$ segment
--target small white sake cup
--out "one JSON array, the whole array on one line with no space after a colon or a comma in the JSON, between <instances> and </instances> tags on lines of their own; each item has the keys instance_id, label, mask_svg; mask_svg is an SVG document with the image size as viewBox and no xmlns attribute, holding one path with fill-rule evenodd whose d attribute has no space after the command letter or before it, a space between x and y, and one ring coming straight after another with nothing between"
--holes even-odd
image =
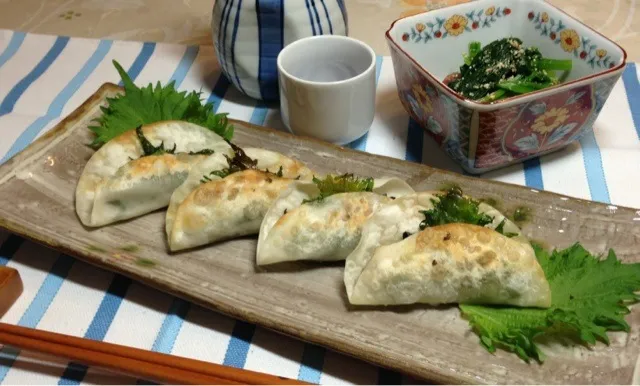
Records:
<instances>
[{"instance_id":1,"label":"small white sake cup","mask_svg":"<svg viewBox=\"0 0 640 386\"><path fill-rule=\"evenodd\" d=\"M290 131L296 135L312 137L339 145L350 143L367 133L374 118L375 102L375 89L376 55L372 49L361 41L349 37L333 35L321 35L300 39L286 46L278 55L277 62L279 77L281 116L284 123Z\"/></svg>"}]
</instances>

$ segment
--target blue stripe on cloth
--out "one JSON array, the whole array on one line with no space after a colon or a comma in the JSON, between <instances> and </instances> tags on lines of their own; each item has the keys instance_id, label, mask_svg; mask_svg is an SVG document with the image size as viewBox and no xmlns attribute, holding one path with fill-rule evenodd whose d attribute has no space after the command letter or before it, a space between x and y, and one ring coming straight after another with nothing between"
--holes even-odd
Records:
<instances>
[{"instance_id":1,"label":"blue stripe on cloth","mask_svg":"<svg viewBox=\"0 0 640 386\"><path fill-rule=\"evenodd\" d=\"M329 29L330 34L333 34L333 30L332 23L328 10L325 3L325 0L320 0L324 9L325 15L328 23Z\"/></svg>"},{"instance_id":2,"label":"blue stripe on cloth","mask_svg":"<svg viewBox=\"0 0 640 386\"><path fill-rule=\"evenodd\" d=\"M237 320L235 324L227 349L223 363L224 365L231 366L238 368L243 368L245 364L248 352L255 330L255 325L242 321Z\"/></svg>"},{"instance_id":3,"label":"blue stripe on cloth","mask_svg":"<svg viewBox=\"0 0 640 386\"><path fill-rule=\"evenodd\" d=\"M379 83L379 78L380 76L383 63L383 57L379 55L377 56L376 57L376 73L375 75L376 89Z\"/></svg>"},{"instance_id":4,"label":"blue stripe on cloth","mask_svg":"<svg viewBox=\"0 0 640 386\"><path fill-rule=\"evenodd\" d=\"M156 43L150 42L145 42L142 47L140 52L136 58L127 72L130 78L134 81L138 77L142 70L146 65L153 53L156 47ZM122 80L118 85L123 86Z\"/></svg>"},{"instance_id":5,"label":"blue stripe on cloth","mask_svg":"<svg viewBox=\"0 0 640 386\"><path fill-rule=\"evenodd\" d=\"M638 138L640 138L640 84L635 63L628 63L623 73L622 77L626 92L629 106L634 123Z\"/></svg>"},{"instance_id":6,"label":"blue stripe on cloth","mask_svg":"<svg viewBox=\"0 0 640 386\"><path fill-rule=\"evenodd\" d=\"M184 300L179 298L174 298L174 299L165 318L152 347L153 351L164 353L171 353L176 339L179 333L185 318L190 308L190 304Z\"/></svg>"},{"instance_id":7,"label":"blue stripe on cloth","mask_svg":"<svg viewBox=\"0 0 640 386\"><path fill-rule=\"evenodd\" d=\"M11 234L4 242L0 247L0 266L6 266L9 261L13 258L13 256L24 242L24 239L15 235Z\"/></svg>"},{"instance_id":8,"label":"blue stripe on cloth","mask_svg":"<svg viewBox=\"0 0 640 386\"><path fill-rule=\"evenodd\" d=\"M298 380L314 384L318 384L320 383L326 350L322 347L310 344L305 344L305 346L301 361L301 364L298 375Z\"/></svg>"},{"instance_id":9,"label":"blue stripe on cloth","mask_svg":"<svg viewBox=\"0 0 640 386\"><path fill-rule=\"evenodd\" d=\"M237 38L237 34L240 22L240 15L242 11L242 0L238 0L238 4L234 22L232 38L231 45L231 60L236 82L239 89L243 94L246 94L242 85L240 81L237 69L235 57L235 46Z\"/></svg>"},{"instance_id":10,"label":"blue stripe on cloth","mask_svg":"<svg viewBox=\"0 0 640 386\"><path fill-rule=\"evenodd\" d=\"M266 100L274 100L278 98L277 56L284 46L284 0L262 0L256 2L256 8L258 28L259 53L258 76L258 81L262 98Z\"/></svg>"},{"instance_id":11,"label":"blue stripe on cloth","mask_svg":"<svg viewBox=\"0 0 640 386\"><path fill-rule=\"evenodd\" d=\"M56 38L54 43L47 53L35 67L10 90L0 105L0 116L10 113L19 99L34 81L35 81L47 70L60 54L67 45L70 38L61 36Z\"/></svg>"},{"instance_id":12,"label":"blue stripe on cloth","mask_svg":"<svg viewBox=\"0 0 640 386\"><path fill-rule=\"evenodd\" d=\"M256 106L250 118L249 122L256 125L263 125L266 119L266 117L268 110L267 106L263 103L259 102Z\"/></svg>"},{"instance_id":13,"label":"blue stripe on cloth","mask_svg":"<svg viewBox=\"0 0 640 386\"><path fill-rule=\"evenodd\" d=\"M368 137L368 132L362 136L349 144L348 146L353 149L361 151L365 151ZM379 79L382 67L383 61L383 56L376 56L376 75L375 73L376 90L379 83Z\"/></svg>"},{"instance_id":14,"label":"blue stripe on cloth","mask_svg":"<svg viewBox=\"0 0 640 386\"><path fill-rule=\"evenodd\" d=\"M544 190L544 186L540 162L540 159L538 157L524 161L523 165L525 178L525 184L530 187L540 190Z\"/></svg>"},{"instance_id":15,"label":"blue stripe on cloth","mask_svg":"<svg viewBox=\"0 0 640 386\"><path fill-rule=\"evenodd\" d=\"M21 326L35 328L50 305L72 266L75 260L69 256L63 254L58 257L37 293L35 297L17 324Z\"/></svg>"},{"instance_id":16,"label":"blue stripe on cloth","mask_svg":"<svg viewBox=\"0 0 640 386\"><path fill-rule=\"evenodd\" d=\"M22 32L14 32L7 46L0 56L0 68L9 60L13 57L18 50L22 44L26 36L26 34Z\"/></svg>"},{"instance_id":17,"label":"blue stripe on cloth","mask_svg":"<svg viewBox=\"0 0 640 386\"><path fill-rule=\"evenodd\" d=\"M323 33L322 25L319 15L315 2L315 0L310 0L313 11L318 27L319 34L322 35Z\"/></svg>"},{"instance_id":18,"label":"blue stripe on cloth","mask_svg":"<svg viewBox=\"0 0 640 386\"><path fill-rule=\"evenodd\" d=\"M314 22L312 14L310 7L310 3L308 2L311 0L305 0L305 4L307 9L310 23L311 24L312 32L313 35L316 35L316 31Z\"/></svg>"},{"instance_id":19,"label":"blue stripe on cloth","mask_svg":"<svg viewBox=\"0 0 640 386\"><path fill-rule=\"evenodd\" d=\"M169 82L174 81L176 89L181 84L189 71L198 55L200 47L198 46L188 46L176 69L170 78Z\"/></svg>"},{"instance_id":20,"label":"blue stripe on cloth","mask_svg":"<svg viewBox=\"0 0 640 386\"><path fill-rule=\"evenodd\" d=\"M348 144L350 145L347 146L354 150L365 151L366 149L367 140L368 136L368 132L364 134L364 135Z\"/></svg>"},{"instance_id":21,"label":"blue stripe on cloth","mask_svg":"<svg viewBox=\"0 0 640 386\"><path fill-rule=\"evenodd\" d=\"M223 74L225 73L220 73L219 77L217 81L212 90L212 92L208 98L206 104L212 104L212 109L214 113L217 112L226 93L230 85L228 78Z\"/></svg>"},{"instance_id":22,"label":"blue stripe on cloth","mask_svg":"<svg viewBox=\"0 0 640 386\"><path fill-rule=\"evenodd\" d=\"M131 280L116 273L99 306L97 311L93 318L89 327L84 335L85 338L102 341L107 333L124 298L131 284ZM88 366L72 362L67 366L58 383L60 385L77 385L83 380L87 372Z\"/></svg>"},{"instance_id":23,"label":"blue stripe on cloth","mask_svg":"<svg viewBox=\"0 0 640 386\"><path fill-rule=\"evenodd\" d=\"M610 198L603 166L601 153L596 140L594 132L590 131L579 140L582 147L585 170L592 200L606 203L610 203Z\"/></svg>"},{"instance_id":24,"label":"blue stripe on cloth","mask_svg":"<svg viewBox=\"0 0 640 386\"><path fill-rule=\"evenodd\" d=\"M116 274L113 279L85 335L85 338L96 340L103 340L115 316L117 311L131 284L131 280L123 276Z\"/></svg>"},{"instance_id":25,"label":"blue stripe on cloth","mask_svg":"<svg viewBox=\"0 0 640 386\"><path fill-rule=\"evenodd\" d=\"M101 40L94 52L79 71L53 100L45 115L37 119L24 130L18 137L8 151L0 161L0 164L12 157L31 143L47 124L62 114L64 107L79 88L102 61L109 51L113 43L111 40Z\"/></svg>"},{"instance_id":26,"label":"blue stripe on cloth","mask_svg":"<svg viewBox=\"0 0 640 386\"><path fill-rule=\"evenodd\" d=\"M420 125L415 121L411 118L409 118L406 149L405 158L407 161L418 162L422 162L423 143L424 137L424 132Z\"/></svg>"},{"instance_id":27,"label":"blue stripe on cloth","mask_svg":"<svg viewBox=\"0 0 640 386\"><path fill-rule=\"evenodd\" d=\"M377 384L382 385L397 385L402 384L403 379L402 374L388 369L380 368L378 376Z\"/></svg>"},{"instance_id":28,"label":"blue stripe on cloth","mask_svg":"<svg viewBox=\"0 0 640 386\"><path fill-rule=\"evenodd\" d=\"M19 321L18 325L31 328L35 328L50 305L72 266L75 260L68 255L60 255L54 263L50 271L42 284L38 290L36 295ZM0 382L2 382L21 351L3 347L0 351Z\"/></svg>"}]
</instances>

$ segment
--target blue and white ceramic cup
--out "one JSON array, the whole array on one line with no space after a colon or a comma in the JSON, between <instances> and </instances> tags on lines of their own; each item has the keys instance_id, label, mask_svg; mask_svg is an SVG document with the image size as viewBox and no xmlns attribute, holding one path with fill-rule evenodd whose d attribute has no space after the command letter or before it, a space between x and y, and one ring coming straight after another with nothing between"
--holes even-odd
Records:
<instances>
[{"instance_id":1,"label":"blue and white ceramic cup","mask_svg":"<svg viewBox=\"0 0 640 386\"><path fill-rule=\"evenodd\" d=\"M278 56L278 63L280 90L280 110L283 122L291 132L297 135L312 137L336 144L342 145L352 142L367 133L373 121L375 112L375 82L376 56L372 48L360 41L349 37L339 36L315 36L302 39L287 46Z\"/></svg>"},{"instance_id":2,"label":"blue and white ceramic cup","mask_svg":"<svg viewBox=\"0 0 640 386\"><path fill-rule=\"evenodd\" d=\"M239 91L253 98L266 101L274 101L279 99L277 60L278 53L287 45L302 38L318 35L339 35L346 36L348 32L348 19L344 0L216 0L213 8L212 21L213 42L220 65L224 74Z\"/></svg>"}]
</instances>

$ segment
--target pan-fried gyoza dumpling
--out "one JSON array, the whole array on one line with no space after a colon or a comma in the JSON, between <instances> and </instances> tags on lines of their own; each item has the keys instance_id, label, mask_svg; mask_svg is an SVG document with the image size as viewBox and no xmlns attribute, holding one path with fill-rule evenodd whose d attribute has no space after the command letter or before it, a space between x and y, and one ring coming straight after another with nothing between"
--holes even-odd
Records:
<instances>
[{"instance_id":1,"label":"pan-fried gyoza dumpling","mask_svg":"<svg viewBox=\"0 0 640 386\"><path fill-rule=\"evenodd\" d=\"M462 195L460 191L453 190L449 192L421 192L401 198L379 209L364 225L359 244L346 259L344 275L345 286L350 303L356 305L393 305L422 303L434 305L452 303L477 303L510 305L528 307L549 307L551 298L549 285L528 241L517 226L494 208Z\"/></svg>"},{"instance_id":2,"label":"pan-fried gyoza dumpling","mask_svg":"<svg viewBox=\"0 0 640 386\"><path fill-rule=\"evenodd\" d=\"M348 174L340 176L328 176L323 180L316 179L312 182L301 182L294 184L282 194L269 210L261 225L257 249L257 265L265 265L288 261L303 260L334 261L344 260L357 244L360 237L361 227L364 223L380 206L404 195L415 192L405 181L396 178L368 179L360 179Z\"/></svg>"},{"instance_id":3,"label":"pan-fried gyoza dumpling","mask_svg":"<svg viewBox=\"0 0 640 386\"><path fill-rule=\"evenodd\" d=\"M233 158L216 155L210 157L193 167L186 181L172 195L166 217L166 231L170 250L175 251L191 248L219 241L258 233L259 227L266 212L282 191L296 180L310 180L314 174L303 163L275 152L256 148L241 149L234 146L236 153Z\"/></svg>"},{"instance_id":4,"label":"pan-fried gyoza dumpling","mask_svg":"<svg viewBox=\"0 0 640 386\"><path fill-rule=\"evenodd\" d=\"M82 223L87 226L96 227L139 216L166 206L172 193L187 177L191 166L212 154L233 154L231 147L222 137L205 127L182 121L163 121L132 129L109 141L93 154L85 166L76 189L76 211Z\"/></svg>"}]
</instances>

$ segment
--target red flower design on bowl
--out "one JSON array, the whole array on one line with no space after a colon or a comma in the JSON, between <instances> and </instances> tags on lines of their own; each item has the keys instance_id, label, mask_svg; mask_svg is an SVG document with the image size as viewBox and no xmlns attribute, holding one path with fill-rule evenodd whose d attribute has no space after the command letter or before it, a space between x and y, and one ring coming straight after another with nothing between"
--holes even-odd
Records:
<instances>
[{"instance_id":1,"label":"red flower design on bowl","mask_svg":"<svg viewBox=\"0 0 640 386\"><path fill-rule=\"evenodd\" d=\"M453 46L457 36L451 32L461 30L463 26L459 21L461 13L448 13L435 19L432 15L410 21L412 31L403 43L409 24L394 32L394 26L387 32L400 99L406 111L440 146L444 151L470 173L482 173L555 151L573 142L590 129L622 71L606 77L610 70L598 71L597 69L619 68L621 57L626 58L624 51L604 49L599 41L595 47L585 46L584 40L592 36L577 24L569 24L559 20L554 10L542 6L532 10L513 10L509 8L482 7L473 16L467 15L468 31L491 28L492 22L482 24L485 17L497 18L519 12L540 30L544 39L550 38L559 56L575 57L582 63L588 63L594 70L593 75L583 77L590 82L578 82L570 81L553 89L538 91L534 97L522 96L489 104L481 104L462 97L445 86L450 77L439 78L429 69L439 55L449 51L448 44L443 47L441 39L450 37ZM435 53L424 58L423 44L428 42ZM419 32L422 24L429 27Z\"/></svg>"}]
</instances>

